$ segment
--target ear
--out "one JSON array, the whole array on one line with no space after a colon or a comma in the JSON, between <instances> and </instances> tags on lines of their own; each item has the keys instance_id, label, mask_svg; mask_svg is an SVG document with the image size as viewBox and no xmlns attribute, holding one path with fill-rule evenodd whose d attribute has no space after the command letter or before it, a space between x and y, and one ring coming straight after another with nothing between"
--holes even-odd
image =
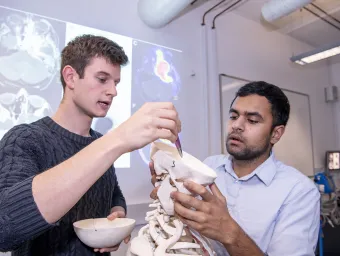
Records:
<instances>
[{"instance_id":1,"label":"ear","mask_svg":"<svg viewBox=\"0 0 340 256\"><path fill-rule=\"evenodd\" d=\"M67 65L63 68L62 73L67 89L68 88L72 90L73 90L75 85L75 81L77 78L77 73L71 66Z\"/></svg>"},{"instance_id":2,"label":"ear","mask_svg":"<svg viewBox=\"0 0 340 256\"><path fill-rule=\"evenodd\" d=\"M285 130L285 126L284 125L280 125L275 127L274 128L272 132L271 138L271 142L273 145L277 143L280 139L282 135L283 135Z\"/></svg>"}]
</instances>

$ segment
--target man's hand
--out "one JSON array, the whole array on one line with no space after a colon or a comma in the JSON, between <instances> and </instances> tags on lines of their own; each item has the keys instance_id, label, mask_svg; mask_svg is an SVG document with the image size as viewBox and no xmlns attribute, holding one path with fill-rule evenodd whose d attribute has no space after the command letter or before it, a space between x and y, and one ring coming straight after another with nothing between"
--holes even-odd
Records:
<instances>
[{"instance_id":1,"label":"man's hand","mask_svg":"<svg viewBox=\"0 0 340 256\"><path fill-rule=\"evenodd\" d=\"M119 206L115 206L117 207L113 207L111 213L107 218L112 221L113 220L117 218L123 218L126 216L124 208L123 208ZM100 252L100 253L117 251L119 249L120 243L115 246L110 248L108 248L94 249L95 252ZM124 239L124 243L126 244L130 241L131 235L130 235Z\"/></svg>"},{"instance_id":2,"label":"man's hand","mask_svg":"<svg viewBox=\"0 0 340 256\"><path fill-rule=\"evenodd\" d=\"M224 244L231 243L237 236L237 225L230 215L227 209L226 199L214 183L210 187L212 193L202 186L193 182L189 182L185 181L184 186L194 195L201 195L202 201L192 196L177 192L172 192L171 196L174 200L175 211L179 219L185 224L207 237L218 241Z\"/></svg>"},{"instance_id":3,"label":"man's hand","mask_svg":"<svg viewBox=\"0 0 340 256\"><path fill-rule=\"evenodd\" d=\"M172 192L171 195L175 202L175 211L179 219L190 227L196 230L208 238L216 240L222 243L231 256L246 256L250 255L255 256L263 256L264 254L256 244L231 217L227 209L226 200L217 187L215 183L210 186L211 192L201 185L191 182L184 182L184 186L195 195L200 195L202 200L197 199L192 196L177 192ZM192 210L193 207L196 210Z\"/></svg>"},{"instance_id":4,"label":"man's hand","mask_svg":"<svg viewBox=\"0 0 340 256\"><path fill-rule=\"evenodd\" d=\"M152 103L146 103L127 120L111 132L113 133L116 141L117 140L121 141L124 146L124 152L129 152L141 148L158 139L166 139L175 142L181 129L181 123L178 117L178 114L172 102L154 102Z\"/></svg>"}]
</instances>

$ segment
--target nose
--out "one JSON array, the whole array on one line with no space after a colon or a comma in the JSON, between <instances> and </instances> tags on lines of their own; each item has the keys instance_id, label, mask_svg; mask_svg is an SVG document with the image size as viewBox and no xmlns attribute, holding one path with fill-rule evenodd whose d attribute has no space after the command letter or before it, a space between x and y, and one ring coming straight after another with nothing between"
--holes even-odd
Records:
<instances>
[{"instance_id":1,"label":"nose","mask_svg":"<svg viewBox=\"0 0 340 256\"><path fill-rule=\"evenodd\" d=\"M117 96L117 88L115 83L113 82L109 84L108 87L107 91L106 92L107 95L110 96L114 97Z\"/></svg>"},{"instance_id":2,"label":"nose","mask_svg":"<svg viewBox=\"0 0 340 256\"><path fill-rule=\"evenodd\" d=\"M233 130L236 131L244 131L245 120L244 119L241 115L240 118L239 116L236 120L232 120L231 119L232 123L231 125Z\"/></svg>"}]
</instances>

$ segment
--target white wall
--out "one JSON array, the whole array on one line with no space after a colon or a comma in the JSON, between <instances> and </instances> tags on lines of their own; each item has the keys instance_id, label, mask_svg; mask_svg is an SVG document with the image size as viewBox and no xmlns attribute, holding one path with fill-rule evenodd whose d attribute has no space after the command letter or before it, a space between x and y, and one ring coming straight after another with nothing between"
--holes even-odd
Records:
<instances>
[{"instance_id":1,"label":"white wall","mask_svg":"<svg viewBox=\"0 0 340 256\"><path fill-rule=\"evenodd\" d=\"M335 56L329 60L329 69L330 81L330 85L333 85L338 87L338 95L339 99L340 97L340 56ZM336 122L336 126L337 132L338 134L340 132L340 99L339 100L334 103L334 117ZM340 148L340 136L338 135L337 140L338 146L337 150L338 149Z\"/></svg>"},{"instance_id":2,"label":"white wall","mask_svg":"<svg viewBox=\"0 0 340 256\"><path fill-rule=\"evenodd\" d=\"M340 68L340 55L330 58L329 62L330 74L330 79L332 84L340 87L340 72L339 74Z\"/></svg>"},{"instance_id":3,"label":"white wall","mask_svg":"<svg viewBox=\"0 0 340 256\"><path fill-rule=\"evenodd\" d=\"M289 58L292 54L294 49L303 52L309 50L309 46L276 32L268 32L259 24L232 13L228 13L217 19L216 31L218 56L218 70L217 72L239 77L249 80L264 80L284 88L308 94L310 96L312 123L313 144L314 150L314 169L322 169L324 166L324 159L325 151L336 147L335 134L335 124L332 113L332 104L325 103L324 98L324 87L329 85L329 74L327 62L323 61L310 65L301 67L290 62ZM220 127L215 127L216 132ZM214 83L213 87L217 87Z\"/></svg>"}]
</instances>

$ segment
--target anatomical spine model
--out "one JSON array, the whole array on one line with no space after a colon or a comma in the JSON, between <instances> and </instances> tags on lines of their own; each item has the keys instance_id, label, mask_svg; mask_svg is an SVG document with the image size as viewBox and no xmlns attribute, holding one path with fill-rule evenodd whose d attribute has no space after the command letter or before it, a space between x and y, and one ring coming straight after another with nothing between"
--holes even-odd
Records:
<instances>
[{"instance_id":1,"label":"anatomical spine model","mask_svg":"<svg viewBox=\"0 0 340 256\"><path fill-rule=\"evenodd\" d=\"M183 185L183 181L188 180L206 186L214 182L217 176L215 172L199 160L187 153L183 151L183 159L178 153L176 148L161 142L154 142L151 146L151 158L154 162L154 166L157 178L156 186L160 186L157 193L158 199L148 206L153 209L146 213L146 220L148 224L141 228L137 236L132 240L127 253L128 256L165 256L174 255L178 256L191 255L195 255L210 256L215 254L208 242L208 240L195 231L190 229L174 216L174 204L170 196L170 193L177 190L183 193L191 194Z\"/></svg>"}]
</instances>

